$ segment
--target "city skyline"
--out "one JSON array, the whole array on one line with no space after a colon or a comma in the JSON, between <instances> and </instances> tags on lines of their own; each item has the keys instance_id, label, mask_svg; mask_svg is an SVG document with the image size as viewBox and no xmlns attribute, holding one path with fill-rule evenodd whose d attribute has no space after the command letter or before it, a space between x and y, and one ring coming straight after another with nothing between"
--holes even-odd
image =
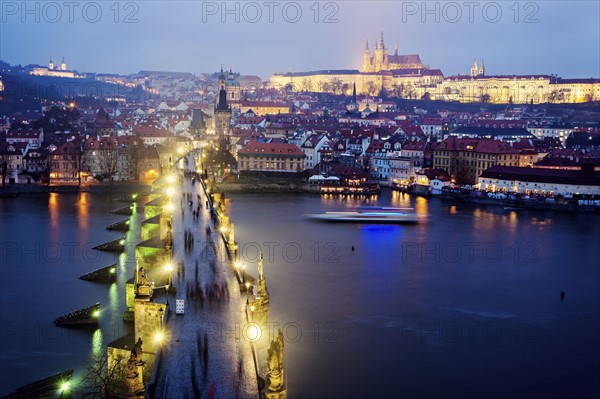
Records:
<instances>
[{"instance_id":1,"label":"city skyline","mask_svg":"<svg viewBox=\"0 0 600 399\"><path fill-rule=\"evenodd\" d=\"M534 74L555 74L565 77L600 77L600 28L596 22L600 6L595 2L579 1L576 8L568 2L512 3L481 2L469 8L462 3L429 3L422 9L422 3L375 2L377 6L361 2L319 3L318 14L313 2L281 2L271 10L260 3L228 3L227 10L221 10L221 3L205 2L179 2L176 7L162 2L117 3L99 3L99 9L83 2L80 8L54 9L39 5L24 9L20 3L3 3L0 59L11 64L46 64L51 57L58 63L64 56L70 68L85 72L129 74L144 70L183 71L197 74L217 70L221 64L247 75L258 75L265 80L273 73L334 69L360 69L366 39L371 48L382 30L391 53L397 43L400 54L419 54L425 65L441 69L444 75L467 74L474 58L484 60L489 75Z\"/></svg>"}]
</instances>

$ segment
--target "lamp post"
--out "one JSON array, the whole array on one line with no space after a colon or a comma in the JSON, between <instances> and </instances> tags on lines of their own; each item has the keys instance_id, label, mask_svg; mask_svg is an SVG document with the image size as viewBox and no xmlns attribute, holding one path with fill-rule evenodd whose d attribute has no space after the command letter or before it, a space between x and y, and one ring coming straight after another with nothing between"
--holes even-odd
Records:
<instances>
[{"instance_id":1,"label":"lamp post","mask_svg":"<svg viewBox=\"0 0 600 399\"><path fill-rule=\"evenodd\" d=\"M168 282L166 285L166 302L167 306L169 305L168 296L169 289L171 284L171 273L173 269L173 267L171 263L167 263L165 266L165 270L167 271L168 275Z\"/></svg>"}]
</instances>

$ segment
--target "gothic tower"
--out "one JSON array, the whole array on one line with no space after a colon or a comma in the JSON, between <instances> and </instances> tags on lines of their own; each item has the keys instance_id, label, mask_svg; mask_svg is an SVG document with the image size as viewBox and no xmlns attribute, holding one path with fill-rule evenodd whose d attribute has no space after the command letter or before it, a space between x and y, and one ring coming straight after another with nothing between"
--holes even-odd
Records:
<instances>
[{"instance_id":1,"label":"gothic tower","mask_svg":"<svg viewBox=\"0 0 600 399\"><path fill-rule=\"evenodd\" d=\"M472 77L477 76L478 76L479 72L479 70L475 58L474 60L470 70L470 74Z\"/></svg>"},{"instance_id":2,"label":"gothic tower","mask_svg":"<svg viewBox=\"0 0 600 399\"><path fill-rule=\"evenodd\" d=\"M481 63L479 69L479 73L477 73L481 76L484 76L485 74L485 69L483 60L482 58Z\"/></svg>"},{"instance_id":3,"label":"gothic tower","mask_svg":"<svg viewBox=\"0 0 600 399\"><path fill-rule=\"evenodd\" d=\"M229 131L232 113L231 108L228 106L227 101L226 80L223 72L223 68L221 66L221 74L219 78L219 84L218 82L219 91L216 104L214 110L214 114L215 134L221 137L229 133Z\"/></svg>"},{"instance_id":4,"label":"gothic tower","mask_svg":"<svg viewBox=\"0 0 600 399\"><path fill-rule=\"evenodd\" d=\"M67 71L67 66L63 55L61 65L61 70L65 71L66 69Z\"/></svg>"},{"instance_id":5,"label":"gothic tower","mask_svg":"<svg viewBox=\"0 0 600 399\"><path fill-rule=\"evenodd\" d=\"M389 70L388 57L388 51L385 46L383 36L383 32L381 32L380 37L377 43L374 51L373 62L375 71L384 70Z\"/></svg>"},{"instance_id":6,"label":"gothic tower","mask_svg":"<svg viewBox=\"0 0 600 399\"><path fill-rule=\"evenodd\" d=\"M368 43L368 39L367 38L366 44L363 55L363 64L362 71L365 72L370 72L372 71L371 62L371 56Z\"/></svg>"},{"instance_id":7,"label":"gothic tower","mask_svg":"<svg viewBox=\"0 0 600 399\"><path fill-rule=\"evenodd\" d=\"M350 113L354 113L358 111L359 106L357 102L356 93L356 84L354 81L353 90L352 99L350 103L346 106L346 108Z\"/></svg>"},{"instance_id":8,"label":"gothic tower","mask_svg":"<svg viewBox=\"0 0 600 399\"><path fill-rule=\"evenodd\" d=\"M48 69L53 70L54 68L54 64L52 60L52 58L51 56L49 61L48 68Z\"/></svg>"}]
</instances>

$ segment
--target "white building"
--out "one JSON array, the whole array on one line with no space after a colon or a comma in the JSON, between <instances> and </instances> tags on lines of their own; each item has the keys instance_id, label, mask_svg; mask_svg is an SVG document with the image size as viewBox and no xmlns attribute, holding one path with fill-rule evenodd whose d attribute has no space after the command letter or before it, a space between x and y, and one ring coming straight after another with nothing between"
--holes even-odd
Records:
<instances>
[{"instance_id":1,"label":"white building","mask_svg":"<svg viewBox=\"0 0 600 399\"><path fill-rule=\"evenodd\" d=\"M494 166L484 171L478 179L479 188L483 190L518 193L528 195L538 195L553 196L560 195L566 197L571 197L575 194L584 194L600 195L600 172L594 171L592 166L585 165L581 170L568 170L536 168L501 166Z\"/></svg>"}]
</instances>

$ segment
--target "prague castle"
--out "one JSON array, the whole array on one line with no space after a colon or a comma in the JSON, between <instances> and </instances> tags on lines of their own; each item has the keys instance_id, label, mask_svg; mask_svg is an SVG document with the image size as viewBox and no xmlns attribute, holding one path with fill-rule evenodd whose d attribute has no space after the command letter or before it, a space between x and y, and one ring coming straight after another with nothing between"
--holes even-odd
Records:
<instances>
[{"instance_id":1,"label":"prague castle","mask_svg":"<svg viewBox=\"0 0 600 399\"><path fill-rule=\"evenodd\" d=\"M412 99L424 99L460 102L485 102L501 104L575 103L595 101L600 101L600 78L566 79L551 75L488 75L482 59L479 65L474 61L464 75L444 76L440 69L432 69L422 63L419 55L398 55L398 48L391 57L384 42L382 32L372 54L369 49L368 40L363 55L362 70L326 70L278 74L272 75L269 82L272 87L288 91L327 92L335 94L351 95L354 83L358 94L376 96L376 95Z\"/></svg>"},{"instance_id":2,"label":"prague castle","mask_svg":"<svg viewBox=\"0 0 600 399\"><path fill-rule=\"evenodd\" d=\"M383 33L382 31L379 40L376 42L374 51L372 57L369 48L368 39L367 41L363 56L362 72L374 72L407 69L422 69L426 67L423 65L418 54L404 55L398 55L398 46L396 45L394 56L388 56L388 50L384 42Z\"/></svg>"}]
</instances>

